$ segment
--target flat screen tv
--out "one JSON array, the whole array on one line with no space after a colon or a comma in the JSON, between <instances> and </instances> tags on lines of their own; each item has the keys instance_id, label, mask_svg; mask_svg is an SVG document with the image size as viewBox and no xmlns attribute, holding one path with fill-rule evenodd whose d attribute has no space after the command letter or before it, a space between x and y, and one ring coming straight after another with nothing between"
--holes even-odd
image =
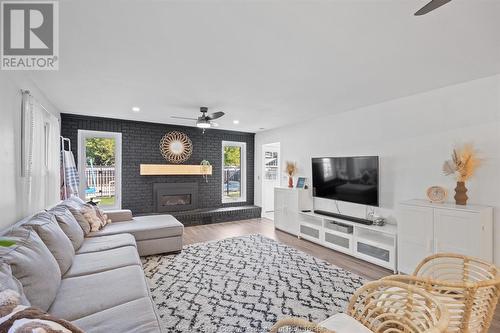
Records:
<instances>
[{"instance_id":1,"label":"flat screen tv","mask_svg":"<svg viewBox=\"0 0 500 333\"><path fill-rule=\"evenodd\" d=\"M373 206L379 206L379 160L378 156L359 156L357 157L334 157L312 158L312 174L313 196L321 198L343 201Z\"/></svg>"}]
</instances>

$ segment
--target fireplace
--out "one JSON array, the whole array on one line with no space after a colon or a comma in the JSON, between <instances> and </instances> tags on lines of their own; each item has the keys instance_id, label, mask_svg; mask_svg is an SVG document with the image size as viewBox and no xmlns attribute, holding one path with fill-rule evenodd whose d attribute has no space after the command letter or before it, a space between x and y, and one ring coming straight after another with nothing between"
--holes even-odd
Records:
<instances>
[{"instance_id":1,"label":"fireplace","mask_svg":"<svg viewBox=\"0 0 500 333\"><path fill-rule=\"evenodd\" d=\"M154 208L156 213L172 212L190 210L196 209L198 205L198 183L154 183L153 188Z\"/></svg>"}]
</instances>

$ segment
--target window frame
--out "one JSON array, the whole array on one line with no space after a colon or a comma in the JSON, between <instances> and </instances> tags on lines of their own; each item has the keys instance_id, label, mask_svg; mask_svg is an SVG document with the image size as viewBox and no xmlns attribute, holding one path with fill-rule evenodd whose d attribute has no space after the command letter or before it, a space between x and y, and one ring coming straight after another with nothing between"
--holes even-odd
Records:
<instances>
[{"instance_id":1,"label":"window frame","mask_svg":"<svg viewBox=\"0 0 500 333\"><path fill-rule=\"evenodd\" d=\"M221 195L222 203L228 203L247 202L247 157L246 142L234 141L222 141L221 156ZM240 169L241 178L240 187L240 197L234 198L226 197L224 194L224 148L227 146L238 147L241 149L240 158L241 156Z\"/></svg>"},{"instance_id":2,"label":"window frame","mask_svg":"<svg viewBox=\"0 0 500 333\"><path fill-rule=\"evenodd\" d=\"M85 195L86 185L85 177L86 159L86 151L85 140L88 138L95 138L93 137L115 139L116 144L115 149L116 149L115 164L115 204L111 205L99 206L106 210L113 210L122 209L122 133L116 132L86 130L78 129L78 172L80 180L79 195L82 200L86 201Z\"/></svg>"}]
</instances>

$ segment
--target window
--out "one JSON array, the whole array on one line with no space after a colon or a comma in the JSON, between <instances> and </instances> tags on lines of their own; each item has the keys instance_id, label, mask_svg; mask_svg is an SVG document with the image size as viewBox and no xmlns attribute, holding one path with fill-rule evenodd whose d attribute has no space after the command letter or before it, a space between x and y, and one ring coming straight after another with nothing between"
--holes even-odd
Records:
<instances>
[{"instance_id":1,"label":"window","mask_svg":"<svg viewBox=\"0 0 500 333\"><path fill-rule=\"evenodd\" d=\"M80 130L78 132L78 168L80 176L80 197L84 200L98 202L101 207L109 209L121 209L121 133Z\"/></svg>"},{"instance_id":2,"label":"window","mask_svg":"<svg viewBox=\"0 0 500 333\"><path fill-rule=\"evenodd\" d=\"M242 202L246 201L246 143L240 142L222 141L222 166L223 164L222 173L222 203L237 202Z\"/></svg>"}]
</instances>

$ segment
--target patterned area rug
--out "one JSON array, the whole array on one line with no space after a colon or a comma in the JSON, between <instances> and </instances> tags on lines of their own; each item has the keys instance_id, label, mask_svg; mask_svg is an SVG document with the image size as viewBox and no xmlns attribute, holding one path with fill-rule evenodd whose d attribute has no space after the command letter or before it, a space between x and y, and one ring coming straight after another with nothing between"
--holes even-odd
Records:
<instances>
[{"instance_id":1,"label":"patterned area rug","mask_svg":"<svg viewBox=\"0 0 500 333\"><path fill-rule=\"evenodd\" d=\"M259 235L251 235L185 246L182 253L176 255L150 256L143 259L145 274L150 283L152 296L157 306L165 331L172 332L266 332L278 319L289 316L298 316L315 322L319 322L336 313L344 311L350 297L365 281L361 277L290 247Z\"/></svg>"}]
</instances>

